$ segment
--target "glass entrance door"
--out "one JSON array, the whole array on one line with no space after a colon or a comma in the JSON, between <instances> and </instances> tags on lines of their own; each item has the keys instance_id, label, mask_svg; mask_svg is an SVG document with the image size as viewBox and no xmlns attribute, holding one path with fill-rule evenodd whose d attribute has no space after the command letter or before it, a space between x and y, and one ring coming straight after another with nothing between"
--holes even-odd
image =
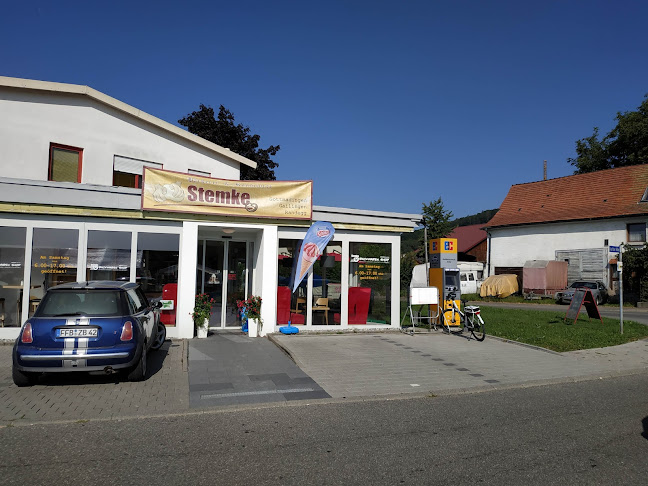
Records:
<instances>
[{"instance_id":1,"label":"glass entrance door","mask_svg":"<svg viewBox=\"0 0 648 486\"><path fill-rule=\"evenodd\" d=\"M213 300L210 327L240 327L236 302L246 298L251 284L251 272L249 267L248 248L248 243L244 241L199 240L196 286L196 293L207 293Z\"/></svg>"}]
</instances>

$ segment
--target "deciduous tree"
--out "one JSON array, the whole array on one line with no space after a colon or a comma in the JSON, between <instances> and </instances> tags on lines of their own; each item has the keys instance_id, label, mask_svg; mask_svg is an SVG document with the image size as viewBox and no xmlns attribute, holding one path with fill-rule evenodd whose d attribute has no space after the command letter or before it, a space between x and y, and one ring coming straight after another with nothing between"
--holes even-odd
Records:
<instances>
[{"instance_id":1,"label":"deciduous tree","mask_svg":"<svg viewBox=\"0 0 648 486\"><path fill-rule=\"evenodd\" d=\"M265 149L259 148L260 135L250 133L250 128L241 124L236 124L234 115L221 104L217 119L212 108L201 104L200 109L179 120L178 123L186 127L189 132L228 149L257 163L257 169L241 165L240 180L276 180L274 169L279 165L270 158L275 156L280 149L279 145L269 147Z\"/></svg>"},{"instance_id":2,"label":"deciduous tree","mask_svg":"<svg viewBox=\"0 0 648 486\"><path fill-rule=\"evenodd\" d=\"M648 94L636 111L618 112L616 118L617 124L609 133L599 140L599 129L595 128L592 136L576 141L576 158L569 158L568 162L577 168L575 173L583 173L612 168L643 164L648 163Z\"/></svg>"},{"instance_id":3,"label":"deciduous tree","mask_svg":"<svg viewBox=\"0 0 648 486\"><path fill-rule=\"evenodd\" d=\"M427 204L423 203L422 208L423 217L422 220L423 226L427 228L427 235L429 239L442 238L447 236L456 226L451 220L453 214L450 210L445 210L441 197L438 198L438 199Z\"/></svg>"}]
</instances>

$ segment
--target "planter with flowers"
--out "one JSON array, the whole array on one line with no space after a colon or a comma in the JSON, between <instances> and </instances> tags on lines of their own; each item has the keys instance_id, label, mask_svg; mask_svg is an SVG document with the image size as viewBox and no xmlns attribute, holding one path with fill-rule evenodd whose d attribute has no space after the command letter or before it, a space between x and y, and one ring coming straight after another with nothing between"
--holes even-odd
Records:
<instances>
[{"instance_id":1,"label":"planter with flowers","mask_svg":"<svg viewBox=\"0 0 648 486\"><path fill-rule=\"evenodd\" d=\"M210 298L208 294L197 294L195 298L194 312L192 314L194 324L198 338L206 338L207 336L209 324L209 319L211 315L211 308L214 300Z\"/></svg>"},{"instance_id":2,"label":"planter with flowers","mask_svg":"<svg viewBox=\"0 0 648 486\"><path fill-rule=\"evenodd\" d=\"M243 319L247 318L248 322L248 333L249 337L256 337L262 334L262 328L263 324L260 312L262 300L260 296L251 296L245 300L237 300L237 306Z\"/></svg>"}]
</instances>

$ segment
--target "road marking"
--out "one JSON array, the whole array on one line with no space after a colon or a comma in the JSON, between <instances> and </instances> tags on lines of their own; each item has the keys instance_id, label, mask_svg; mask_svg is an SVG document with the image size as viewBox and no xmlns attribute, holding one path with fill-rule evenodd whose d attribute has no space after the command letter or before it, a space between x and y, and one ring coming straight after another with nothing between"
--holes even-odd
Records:
<instances>
[{"instance_id":1,"label":"road marking","mask_svg":"<svg viewBox=\"0 0 648 486\"><path fill-rule=\"evenodd\" d=\"M316 390L313 388L294 388L296 389L272 390L259 391L241 392L229 393L215 394L207 394L201 395L201 399L218 398L230 397L245 396L265 395L274 394L294 393L303 392L312 392Z\"/></svg>"}]
</instances>

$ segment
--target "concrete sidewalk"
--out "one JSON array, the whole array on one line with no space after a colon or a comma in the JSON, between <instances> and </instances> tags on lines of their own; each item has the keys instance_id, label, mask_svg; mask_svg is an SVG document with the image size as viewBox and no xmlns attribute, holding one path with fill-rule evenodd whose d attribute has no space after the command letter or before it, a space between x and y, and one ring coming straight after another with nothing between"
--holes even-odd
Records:
<instances>
[{"instance_id":1,"label":"concrete sidewalk","mask_svg":"<svg viewBox=\"0 0 648 486\"><path fill-rule=\"evenodd\" d=\"M482 343L461 336L449 335L441 331L413 335L398 333L327 335L273 335L272 338L290 354L298 365L334 398L388 395L421 392L438 393L446 391L466 390L544 382L576 380L594 376L602 377L648 369L648 339L615 347L565 353L557 353L489 337Z\"/></svg>"}]
</instances>

